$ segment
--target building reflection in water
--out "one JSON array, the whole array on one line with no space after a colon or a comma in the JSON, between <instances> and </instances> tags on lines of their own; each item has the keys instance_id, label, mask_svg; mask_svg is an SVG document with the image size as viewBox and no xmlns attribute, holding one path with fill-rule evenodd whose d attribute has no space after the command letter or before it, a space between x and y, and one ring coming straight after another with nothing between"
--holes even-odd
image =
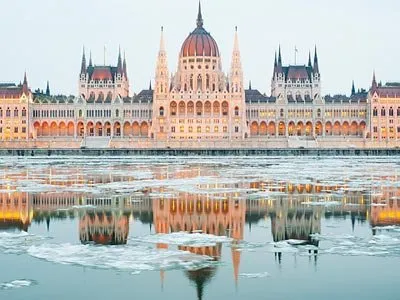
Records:
<instances>
[{"instance_id":1,"label":"building reflection in water","mask_svg":"<svg viewBox=\"0 0 400 300\"><path fill-rule=\"evenodd\" d=\"M154 225L157 233L162 233L166 234L170 233L183 231L193 233L200 232L206 234L212 234L218 236L227 236L232 238L234 244L242 240L245 222L246 202L234 198L233 194L220 195L211 197L210 195L198 194L179 193L176 197L167 199L153 199L153 205ZM198 299L202 299L205 287L216 273L216 267L209 267L198 270L186 271L186 275L195 284ZM179 246L178 249L200 255L207 255L217 261L221 260L222 247L221 243L217 243L213 246L191 247L193 246ZM241 252L235 250L233 245L231 251L235 281L237 282L239 273L240 259ZM168 248L167 244L158 244L157 248ZM162 281L165 275L161 274Z\"/></svg>"},{"instance_id":2,"label":"building reflection in water","mask_svg":"<svg viewBox=\"0 0 400 300\"><path fill-rule=\"evenodd\" d=\"M32 207L33 206L29 205L28 193L22 192L12 192L8 193L0 193L0 230L18 230L27 232L33 218L33 212Z\"/></svg>"},{"instance_id":3,"label":"building reflection in water","mask_svg":"<svg viewBox=\"0 0 400 300\"><path fill-rule=\"evenodd\" d=\"M233 269L233 280L237 285L241 260L241 252L234 249L244 238L245 221L251 230L252 225L261 221L271 222L271 233L274 243L290 239L303 240L307 244L318 248L318 242L310 238L310 234L321 233L321 219L337 218L350 220L353 227L356 221L362 222L369 221L375 235L376 228L391 225L400 225L400 188L388 187L370 193L363 191L352 191L345 186L325 186L321 184L295 184L271 181L239 185L199 185L200 194L182 193L161 189L135 193L123 196L116 195L100 197L81 192L51 192L35 193L15 192L13 188L6 189L3 185L0 195L0 229L22 230L27 231L32 222L37 223L46 222L46 227L50 227L51 220L73 218L79 218L79 238L82 243L92 243L104 245L119 245L127 243L131 217L143 223L154 227L154 232L163 234L182 231L203 233L231 237L233 241L229 248ZM203 297L204 289L217 273L217 263L216 266L193 271L185 271L186 276L196 288L199 300ZM195 247L182 245L178 249L197 254L210 256L216 261L221 261L223 244L218 243L212 246ZM272 196L253 199L245 193L230 193L207 194L208 189L218 190L232 187L272 192ZM100 179L94 176L89 183L107 183L127 180L124 178L107 176ZM197 170L184 170L168 177L182 178L203 175ZM337 205L327 207L307 205L311 201L338 201ZM277 247L276 256L279 262L282 258L282 254ZM156 248L163 249L170 247L165 244L157 244ZM88 183L82 176L77 176L77 181ZM81 206L80 210L71 210L70 207ZM164 280L165 274L161 271L161 279ZM316 258L317 253L312 250L312 255ZM172 195L163 199L165 193ZM153 193L160 196L149 196Z\"/></svg>"}]
</instances>

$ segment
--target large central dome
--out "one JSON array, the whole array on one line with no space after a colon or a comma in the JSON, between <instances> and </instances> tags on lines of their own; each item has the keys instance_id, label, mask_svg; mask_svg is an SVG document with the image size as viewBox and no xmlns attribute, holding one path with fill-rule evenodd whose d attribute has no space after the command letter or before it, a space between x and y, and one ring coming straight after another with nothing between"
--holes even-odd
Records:
<instances>
[{"instance_id":1,"label":"large central dome","mask_svg":"<svg viewBox=\"0 0 400 300\"><path fill-rule=\"evenodd\" d=\"M199 5L199 9L197 21L197 28L190 34L182 45L181 54L182 57L207 56L210 57L219 57L219 53L218 46L216 42L212 36L203 28L203 21L200 3Z\"/></svg>"}]
</instances>

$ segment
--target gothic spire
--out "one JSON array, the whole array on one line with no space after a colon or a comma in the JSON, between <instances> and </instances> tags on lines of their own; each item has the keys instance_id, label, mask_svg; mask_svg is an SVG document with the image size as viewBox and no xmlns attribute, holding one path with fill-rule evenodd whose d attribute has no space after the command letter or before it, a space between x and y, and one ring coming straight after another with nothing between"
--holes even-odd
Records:
<instances>
[{"instance_id":1,"label":"gothic spire","mask_svg":"<svg viewBox=\"0 0 400 300\"><path fill-rule=\"evenodd\" d=\"M91 67L93 67L92 58L92 54L90 50L89 64L88 66Z\"/></svg>"},{"instance_id":2,"label":"gothic spire","mask_svg":"<svg viewBox=\"0 0 400 300\"><path fill-rule=\"evenodd\" d=\"M373 73L372 88L372 90L375 91L377 89L378 85L376 79L375 70Z\"/></svg>"},{"instance_id":3,"label":"gothic spire","mask_svg":"<svg viewBox=\"0 0 400 300\"><path fill-rule=\"evenodd\" d=\"M149 85L149 89L151 92L152 88L152 83L150 79Z\"/></svg>"},{"instance_id":4,"label":"gothic spire","mask_svg":"<svg viewBox=\"0 0 400 300\"><path fill-rule=\"evenodd\" d=\"M355 95L356 93L354 81L353 79L352 83L351 96Z\"/></svg>"},{"instance_id":5,"label":"gothic spire","mask_svg":"<svg viewBox=\"0 0 400 300\"><path fill-rule=\"evenodd\" d=\"M315 74L319 74L318 56L317 55L317 47L315 46L314 62L314 66L313 69L315 70L313 70Z\"/></svg>"},{"instance_id":6,"label":"gothic spire","mask_svg":"<svg viewBox=\"0 0 400 300\"><path fill-rule=\"evenodd\" d=\"M46 95L49 96L50 96L50 92L49 81L47 81L46 91Z\"/></svg>"},{"instance_id":7,"label":"gothic spire","mask_svg":"<svg viewBox=\"0 0 400 300\"><path fill-rule=\"evenodd\" d=\"M122 74L123 72L122 65L121 52L121 48L119 47L118 63L117 64L117 73Z\"/></svg>"},{"instance_id":8,"label":"gothic spire","mask_svg":"<svg viewBox=\"0 0 400 300\"><path fill-rule=\"evenodd\" d=\"M83 46L82 60L81 65L81 74L85 74L86 72L86 62L85 51L85 47Z\"/></svg>"},{"instance_id":9,"label":"gothic spire","mask_svg":"<svg viewBox=\"0 0 400 300\"><path fill-rule=\"evenodd\" d=\"M161 28L160 46L160 47L159 51L162 52L160 51L165 51L164 35L163 30L163 25Z\"/></svg>"},{"instance_id":10,"label":"gothic spire","mask_svg":"<svg viewBox=\"0 0 400 300\"><path fill-rule=\"evenodd\" d=\"M203 20L201 9L201 2L199 1L198 15L197 20L197 26L198 28L202 28L204 23Z\"/></svg>"},{"instance_id":11,"label":"gothic spire","mask_svg":"<svg viewBox=\"0 0 400 300\"><path fill-rule=\"evenodd\" d=\"M281 48L280 44L279 46L278 59L278 64L281 68L282 64L281 49Z\"/></svg>"},{"instance_id":12,"label":"gothic spire","mask_svg":"<svg viewBox=\"0 0 400 300\"><path fill-rule=\"evenodd\" d=\"M123 66L123 73L125 77L126 79L127 77L127 69L126 58L125 51L124 51Z\"/></svg>"},{"instance_id":13,"label":"gothic spire","mask_svg":"<svg viewBox=\"0 0 400 300\"><path fill-rule=\"evenodd\" d=\"M24 79L22 87L23 93L28 94L29 91L28 86L27 75L25 70L24 77Z\"/></svg>"},{"instance_id":14,"label":"gothic spire","mask_svg":"<svg viewBox=\"0 0 400 300\"><path fill-rule=\"evenodd\" d=\"M249 84L249 90L252 90L252 84L250 79Z\"/></svg>"},{"instance_id":15,"label":"gothic spire","mask_svg":"<svg viewBox=\"0 0 400 300\"><path fill-rule=\"evenodd\" d=\"M312 67L311 55L311 51L309 51L309 52L308 67Z\"/></svg>"}]
</instances>

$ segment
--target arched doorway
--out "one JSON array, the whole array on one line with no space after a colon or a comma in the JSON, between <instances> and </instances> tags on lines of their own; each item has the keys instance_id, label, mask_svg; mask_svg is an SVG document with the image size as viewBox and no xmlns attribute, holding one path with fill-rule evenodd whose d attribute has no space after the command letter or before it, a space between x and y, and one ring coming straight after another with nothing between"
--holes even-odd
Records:
<instances>
[{"instance_id":1,"label":"arched doorway","mask_svg":"<svg viewBox=\"0 0 400 300\"><path fill-rule=\"evenodd\" d=\"M299 136L303 136L304 134L305 128L303 122L302 123L301 121L297 123L296 131L296 135Z\"/></svg>"},{"instance_id":2,"label":"arched doorway","mask_svg":"<svg viewBox=\"0 0 400 300\"><path fill-rule=\"evenodd\" d=\"M365 134L366 129L366 125L365 121L361 121L363 122L360 122L359 129L359 134L360 136L364 136Z\"/></svg>"},{"instance_id":3,"label":"arched doorway","mask_svg":"<svg viewBox=\"0 0 400 300\"><path fill-rule=\"evenodd\" d=\"M125 122L124 125L123 130L123 134L125 137L129 137L133 135L133 132L131 124L129 122Z\"/></svg>"},{"instance_id":4,"label":"arched doorway","mask_svg":"<svg viewBox=\"0 0 400 300\"><path fill-rule=\"evenodd\" d=\"M293 121L291 121L290 123L289 121L288 128L288 132L289 136L294 136L296 133L296 127Z\"/></svg>"},{"instance_id":5,"label":"arched doorway","mask_svg":"<svg viewBox=\"0 0 400 300\"><path fill-rule=\"evenodd\" d=\"M112 136L111 135L111 126L110 122L106 122L104 126L105 131L105 135L108 137Z\"/></svg>"},{"instance_id":6,"label":"arched doorway","mask_svg":"<svg viewBox=\"0 0 400 300\"><path fill-rule=\"evenodd\" d=\"M79 137L83 137L84 135L84 126L83 122L79 122L77 126L77 134Z\"/></svg>"},{"instance_id":7,"label":"arched doorway","mask_svg":"<svg viewBox=\"0 0 400 300\"><path fill-rule=\"evenodd\" d=\"M276 134L276 127L275 122L273 122L271 121L268 126L268 135L271 136L275 136Z\"/></svg>"},{"instance_id":8,"label":"arched doorway","mask_svg":"<svg viewBox=\"0 0 400 300\"><path fill-rule=\"evenodd\" d=\"M97 122L96 125L95 134L100 137L103 136L103 129L102 124L101 122Z\"/></svg>"},{"instance_id":9,"label":"arched doorway","mask_svg":"<svg viewBox=\"0 0 400 300\"><path fill-rule=\"evenodd\" d=\"M73 122L69 122L67 128L67 135L71 137L75 136L74 135L74 124Z\"/></svg>"},{"instance_id":10,"label":"arched doorway","mask_svg":"<svg viewBox=\"0 0 400 300\"><path fill-rule=\"evenodd\" d=\"M358 134L358 125L356 121L353 121L351 124L350 130L350 134L353 136L357 136Z\"/></svg>"},{"instance_id":11,"label":"arched doorway","mask_svg":"<svg viewBox=\"0 0 400 300\"><path fill-rule=\"evenodd\" d=\"M318 121L315 126L315 132L316 136L322 136L323 132L323 127L321 122L319 121Z\"/></svg>"},{"instance_id":12,"label":"arched doorway","mask_svg":"<svg viewBox=\"0 0 400 300\"><path fill-rule=\"evenodd\" d=\"M340 131L341 127L339 122L337 120L334 124L333 129L333 135L338 136L339 136L341 132Z\"/></svg>"},{"instance_id":13,"label":"arched doorway","mask_svg":"<svg viewBox=\"0 0 400 300\"><path fill-rule=\"evenodd\" d=\"M254 121L254 123L253 121L251 125L250 132L251 136L257 136L259 134L258 123Z\"/></svg>"},{"instance_id":14,"label":"arched doorway","mask_svg":"<svg viewBox=\"0 0 400 300\"><path fill-rule=\"evenodd\" d=\"M58 134L58 127L56 122L52 122L50 128L50 135L53 136L57 136Z\"/></svg>"},{"instance_id":15,"label":"arched doorway","mask_svg":"<svg viewBox=\"0 0 400 300\"><path fill-rule=\"evenodd\" d=\"M306 136L312 136L313 134L313 126L311 122L309 120L306 124L305 128L305 132Z\"/></svg>"},{"instance_id":16,"label":"arched doorway","mask_svg":"<svg viewBox=\"0 0 400 300\"><path fill-rule=\"evenodd\" d=\"M42 130L39 122L35 122L34 124L34 128L36 133L36 137L38 137L42 136Z\"/></svg>"},{"instance_id":17,"label":"arched doorway","mask_svg":"<svg viewBox=\"0 0 400 300\"><path fill-rule=\"evenodd\" d=\"M346 121L345 121L342 126L342 135L348 136L350 133L350 127L348 122Z\"/></svg>"},{"instance_id":18,"label":"arched doorway","mask_svg":"<svg viewBox=\"0 0 400 300\"><path fill-rule=\"evenodd\" d=\"M67 128L65 123L64 122L60 122L59 127L59 135L62 136L66 136L67 134Z\"/></svg>"},{"instance_id":19,"label":"arched doorway","mask_svg":"<svg viewBox=\"0 0 400 300\"><path fill-rule=\"evenodd\" d=\"M331 136L333 132L332 124L331 122L327 122L325 126L325 132L327 136Z\"/></svg>"},{"instance_id":20,"label":"arched doorway","mask_svg":"<svg viewBox=\"0 0 400 300\"><path fill-rule=\"evenodd\" d=\"M147 137L148 135L148 128L149 130L147 122L142 122L140 129L141 135L143 137Z\"/></svg>"},{"instance_id":21,"label":"arched doorway","mask_svg":"<svg viewBox=\"0 0 400 300\"><path fill-rule=\"evenodd\" d=\"M279 136L285 136L286 134L286 127L284 122L280 122L279 125L278 129L279 133Z\"/></svg>"},{"instance_id":22,"label":"arched doorway","mask_svg":"<svg viewBox=\"0 0 400 300\"><path fill-rule=\"evenodd\" d=\"M267 135L267 125L263 120L260 124L259 129L259 135L263 136Z\"/></svg>"},{"instance_id":23,"label":"arched doorway","mask_svg":"<svg viewBox=\"0 0 400 300\"><path fill-rule=\"evenodd\" d=\"M94 126L93 122L88 122L87 126L86 127L87 132L86 133L87 136L94 136Z\"/></svg>"},{"instance_id":24,"label":"arched doorway","mask_svg":"<svg viewBox=\"0 0 400 300\"><path fill-rule=\"evenodd\" d=\"M137 136L136 137L140 135L140 127L138 122L134 122L133 125L133 136Z\"/></svg>"},{"instance_id":25,"label":"arched doorway","mask_svg":"<svg viewBox=\"0 0 400 300\"><path fill-rule=\"evenodd\" d=\"M121 126L119 122L115 122L114 125L114 136L119 137L121 136Z\"/></svg>"}]
</instances>

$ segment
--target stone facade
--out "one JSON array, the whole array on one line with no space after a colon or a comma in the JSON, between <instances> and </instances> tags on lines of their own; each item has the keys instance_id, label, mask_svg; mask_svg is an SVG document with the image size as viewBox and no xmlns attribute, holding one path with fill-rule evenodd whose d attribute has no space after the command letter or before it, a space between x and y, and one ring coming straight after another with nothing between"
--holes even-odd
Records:
<instances>
[{"instance_id":1,"label":"stone facade","mask_svg":"<svg viewBox=\"0 0 400 300\"><path fill-rule=\"evenodd\" d=\"M400 138L400 84L378 85L374 77L370 91L356 91L353 84L351 95L322 96L322 84L323 74L319 67L319 61L316 47L313 57L309 54L307 64L285 65L280 47L274 59L270 97L253 88L245 89L237 28L234 33L234 45L229 73L224 72L218 45L214 38L205 30L201 7L199 7L196 27L183 42L176 71L170 74L162 29L160 44L155 73L155 86L133 95L129 94L130 87L127 71L127 62L119 50L117 65L94 65L90 56L87 64L85 50L83 52L78 81L78 97L51 96L48 88L47 94L30 92L26 78L21 86L0 84L0 136L3 147L40 147L141 148L184 147L189 148L270 147L274 148L297 147L395 147Z\"/></svg>"}]
</instances>

